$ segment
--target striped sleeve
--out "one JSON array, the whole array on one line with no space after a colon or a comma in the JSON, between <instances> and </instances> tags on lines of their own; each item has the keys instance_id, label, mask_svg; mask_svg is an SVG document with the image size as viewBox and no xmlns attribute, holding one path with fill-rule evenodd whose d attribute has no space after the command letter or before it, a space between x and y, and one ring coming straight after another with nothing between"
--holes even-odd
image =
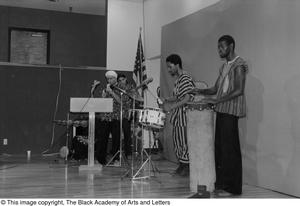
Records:
<instances>
[{"instance_id":1,"label":"striped sleeve","mask_svg":"<svg viewBox=\"0 0 300 206\"><path fill-rule=\"evenodd\" d=\"M177 97L179 99L183 98L186 94L187 94L194 88L194 84L192 78L188 75L185 74L184 76L183 74L179 81L179 85Z\"/></svg>"}]
</instances>

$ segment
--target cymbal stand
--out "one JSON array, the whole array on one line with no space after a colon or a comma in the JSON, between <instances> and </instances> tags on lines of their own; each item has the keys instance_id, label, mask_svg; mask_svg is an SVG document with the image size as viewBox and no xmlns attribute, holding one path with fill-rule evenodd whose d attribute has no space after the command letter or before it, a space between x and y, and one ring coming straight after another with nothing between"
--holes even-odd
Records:
<instances>
[{"instance_id":1,"label":"cymbal stand","mask_svg":"<svg viewBox=\"0 0 300 206\"><path fill-rule=\"evenodd\" d=\"M107 166L121 167L122 165L123 160L124 158L124 163L128 165L127 159L126 158L122 149L123 141L123 103L122 96L123 98L123 93L121 90L120 95L120 144L119 149L108 162L106 165ZM111 164L116 156L119 155L119 164L115 165L116 164Z\"/></svg>"}]
</instances>

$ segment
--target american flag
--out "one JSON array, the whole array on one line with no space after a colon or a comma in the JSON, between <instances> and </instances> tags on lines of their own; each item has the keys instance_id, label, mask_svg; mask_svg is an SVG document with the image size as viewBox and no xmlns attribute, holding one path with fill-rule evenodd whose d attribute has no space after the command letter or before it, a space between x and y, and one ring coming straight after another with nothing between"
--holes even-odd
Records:
<instances>
[{"instance_id":1,"label":"american flag","mask_svg":"<svg viewBox=\"0 0 300 206\"><path fill-rule=\"evenodd\" d=\"M146 69L145 64L145 59L143 49L141 34L141 32L140 31L138 42L137 50L136 55L134 68L133 75L133 80L135 81L136 85L140 85L143 81L147 79ZM144 88L142 88L142 95L141 93L142 97L144 92L143 93Z\"/></svg>"}]
</instances>

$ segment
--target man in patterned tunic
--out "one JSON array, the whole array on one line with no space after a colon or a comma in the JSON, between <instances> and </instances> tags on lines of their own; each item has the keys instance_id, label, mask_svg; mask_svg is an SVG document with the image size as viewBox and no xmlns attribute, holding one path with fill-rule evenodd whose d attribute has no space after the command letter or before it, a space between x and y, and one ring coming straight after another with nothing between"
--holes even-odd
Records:
<instances>
[{"instance_id":1,"label":"man in patterned tunic","mask_svg":"<svg viewBox=\"0 0 300 206\"><path fill-rule=\"evenodd\" d=\"M122 97L127 101L122 101L123 103L123 119L122 123L124 139L124 150L125 156L127 159L129 155L130 156L132 151L131 140L131 127L129 117L130 117L129 112L129 111L132 107L133 102L131 98L128 98L127 94ZM133 87L128 81L126 76L123 74L118 74L118 83L120 88L127 92L132 92L134 88Z\"/></svg>"},{"instance_id":2,"label":"man in patterned tunic","mask_svg":"<svg viewBox=\"0 0 300 206\"><path fill-rule=\"evenodd\" d=\"M189 176L189 157L187 139L187 124L186 113L184 109L184 105L191 100L192 96L189 92L194 88L194 84L191 76L186 73L182 68L182 62L180 56L176 54L172 54L166 58L166 63L168 70L169 74L176 79L173 91L173 96L165 99L163 103L163 108L165 112L171 113L170 121L173 126L173 131L172 133L175 152L179 163L179 166L174 173L182 176Z\"/></svg>"},{"instance_id":3,"label":"man in patterned tunic","mask_svg":"<svg viewBox=\"0 0 300 206\"><path fill-rule=\"evenodd\" d=\"M119 151L120 147L120 119L121 97L121 92L116 88L121 88L117 81L117 73L114 71L107 71L105 75L108 83L106 88L102 92L102 98L113 98L113 111L110 113L100 113L100 120L99 127L98 131L101 131L97 135L96 148L96 158L100 164L106 164L107 146L109 136L110 132L112 136L112 145L111 154L114 155ZM127 102L129 97L126 95L122 95L122 102ZM114 161L119 161L119 155L113 159ZM115 162L116 166L119 162ZM124 112L123 115L124 118Z\"/></svg>"},{"instance_id":4,"label":"man in patterned tunic","mask_svg":"<svg viewBox=\"0 0 300 206\"><path fill-rule=\"evenodd\" d=\"M246 79L246 75L248 68L247 63L235 53L235 41L230 35L224 35L218 39L218 48L219 56L223 59L225 59L225 63L221 66L217 80L213 87L206 89L199 89L195 88L192 92L205 95L216 95L216 97L208 97L202 100L203 103L210 103L215 105L216 116L215 137L215 156L216 178L215 189L220 196L239 195L242 193L242 159L239 138L238 119L246 115L246 102L244 92Z\"/></svg>"}]
</instances>

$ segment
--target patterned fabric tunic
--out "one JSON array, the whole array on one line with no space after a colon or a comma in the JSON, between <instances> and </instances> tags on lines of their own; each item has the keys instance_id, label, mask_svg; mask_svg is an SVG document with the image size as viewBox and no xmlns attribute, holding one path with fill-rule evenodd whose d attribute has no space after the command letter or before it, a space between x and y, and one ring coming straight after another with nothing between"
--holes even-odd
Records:
<instances>
[{"instance_id":1,"label":"patterned fabric tunic","mask_svg":"<svg viewBox=\"0 0 300 206\"><path fill-rule=\"evenodd\" d=\"M121 107L120 103L119 103L115 100L111 94L107 93L106 99L107 98L113 98L113 112L109 113L100 113L99 117L100 115L101 120L106 121L119 120L120 118L120 113ZM128 117L128 103L130 100L128 96L124 94L122 95L123 109L123 114L122 112L123 118ZM121 95L119 90L115 88L112 89L115 94L120 97ZM118 83L116 86L120 88L120 84Z\"/></svg>"},{"instance_id":2,"label":"patterned fabric tunic","mask_svg":"<svg viewBox=\"0 0 300 206\"><path fill-rule=\"evenodd\" d=\"M173 95L179 100L183 99L185 95L189 93L195 86L191 76L185 73L181 75L180 75L176 81L175 82L175 86L173 91ZM171 115L170 121L173 125L174 126L185 126L187 125L186 112L184 109L184 106L174 109Z\"/></svg>"},{"instance_id":3,"label":"patterned fabric tunic","mask_svg":"<svg viewBox=\"0 0 300 206\"><path fill-rule=\"evenodd\" d=\"M129 119L129 111L132 107L133 103L132 97L131 99L127 94L123 94L122 98L123 106L123 118ZM127 92L132 91L134 87L130 84L126 84L125 86L120 86L122 85L119 86L121 89L126 91Z\"/></svg>"},{"instance_id":4,"label":"patterned fabric tunic","mask_svg":"<svg viewBox=\"0 0 300 206\"><path fill-rule=\"evenodd\" d=\"M221 97L229 93L233 90L235 78L234 73L236 69L241 69L245 71L243 72L248 72L248 67L245 61L240 57L238 57L230 66L228 73L228 74L222 77L223 74L224 74L223 70L226 69L227 64L225 62L220 69L220 74L219 74L222 78L218 90L217 94L217 98ZM222 113L230 114L238 117L242 117L246 116L246 105L245 96L244 94L242 95L237 97L229 101L223 102L216 105L215 111Z\"/></svg>"}]
</instances>

